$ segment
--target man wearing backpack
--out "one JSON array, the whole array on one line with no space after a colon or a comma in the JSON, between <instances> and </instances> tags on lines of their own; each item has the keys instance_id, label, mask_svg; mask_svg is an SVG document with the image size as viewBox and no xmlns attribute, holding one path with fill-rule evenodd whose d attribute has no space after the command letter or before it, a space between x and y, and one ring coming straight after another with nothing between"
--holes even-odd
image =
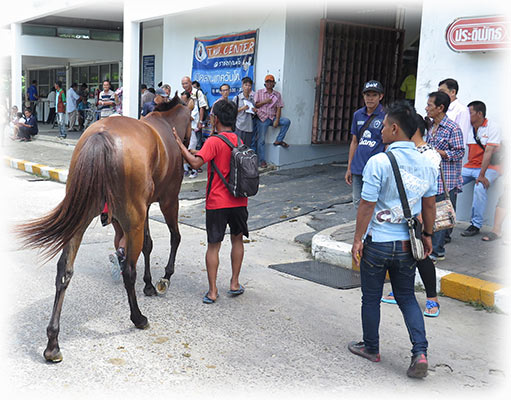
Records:
<instances>
[{"instance_id":1,"label":"man wearing backpack","mask_svg":"<svg viewBox=\"0 0 511 400\"><path fill-rule=\"evenodd\" d=\"M232 275L228 295L235 296L243 294L244 288L238 281L244 254L243 235L248 236L247 220L248 220L247 197L235 197L227 188L218 173L212 172L217 168L223 177L227 177L231 171L231 147L222 140L219 135L225 136L233 145L240 145L238 136L232 131L236 123L237 107L232 101L220 100L213 107L213 120L215 129L218 135L212 135L195 155L186 148L173 128L174 135L186 162L194 169L200 168L204 163L208 162L208 190L206 198L206 226L208 241L206 256L206 265L208 277L209 287L203 298L203 304L213 304L218 299L218 289L216 285L216 281L219 262L219 253L227 225L229 223L231 240L231 259Z\"/></svg>"}]
</instances>

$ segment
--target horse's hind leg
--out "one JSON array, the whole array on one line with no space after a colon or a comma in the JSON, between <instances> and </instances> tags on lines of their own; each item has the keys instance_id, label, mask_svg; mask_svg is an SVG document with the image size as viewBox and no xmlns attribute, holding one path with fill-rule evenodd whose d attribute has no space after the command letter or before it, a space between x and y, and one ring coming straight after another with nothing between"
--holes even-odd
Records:
<instances>
[{"instance_id":1,"label":"horse's hind leg","mask_svg":"<svg viewBox=\"0 0 511 400\"><path fill-rule=\"evenodd\" d=\"M48 341L47 346L43 354L46 360L52 362L58 362L62 361L62 356L58 342L58 336L60 329L60 317L62 309L65 292L69 284L73 274L73 267L76 255L81 242L84 231L76 234L64 248L62 253L57 263L56 292L51 319L47 328L47 333Z\"/></svg>"},{"instance_id":2,"label":"horse's hind leg","mask_svg":"<svg viewBox=\"0 0 511 400\"><path fill-rule=\"evenodd\" d=\"M137 328L142 329L148 327L148 320L141 312L138 306L135 289L136 275L136 263L143 247L144 233L144 214L143 212L135 217L131 217L130 225L131 229L125 233L127 240L126 257L121 262L121 266L123 273L123 278L128 298L130 309L130 318L131 320Z\"/></svg>"},{"instance_id":3,"label":"horse's hind leg","mask_svg":"<svg viewBox=\"0 0 511 400\"><path fill-rule=\"evenodd\" d=\"M144 238L142 251L144 256L145 267L144 274L144 278L145 286L143 291L146 296L153 296L157 294L156 290L152 283L152 278L150 270L150 255L153 248L153 243L152 239L150 235L149 224L149 210L148 208L144 229Z\"/></svg>"},{"instance_id":4,"label":"horse's hind leg","mask_svg":"<svg viewBox=\"0 0 511 400\"><path fill-rule=\"evenodd\" d=\"M179 205L177 197L172 201L164 203L165 204L160 203L160 208L164 216L166 222L171 234L170 237L171 250L169 260L165 269L165 275L157 282L157 289L159 293L165 293L169 285L169 281L175 270L175 260L178 248L181 238L178 225L178 213Z\"/></svg>"}]
</instances>

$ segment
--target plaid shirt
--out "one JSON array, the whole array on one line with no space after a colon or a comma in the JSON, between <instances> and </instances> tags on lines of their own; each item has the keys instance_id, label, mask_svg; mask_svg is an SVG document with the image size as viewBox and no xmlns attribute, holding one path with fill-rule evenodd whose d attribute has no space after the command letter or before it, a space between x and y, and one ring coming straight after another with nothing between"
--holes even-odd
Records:
<instances>
[{"instance_id":1,"label":"plaid shirt","mask_svg":"<svg viewBox=\"0 0 511 400\"><path fill-rule=\"evenodd\" d=\"M426 133L426 142L432 146L437 150L443 150L447 153L447 158L442 158L441 165L444 175L445 181L448 191L457 188L460 193L462 190L463 180L461 175L462 165L462 161L465 151L463 139L463 133L457 124L445 115L438 127L436 134L433 127ZM444 192L440 173L438 176L438 195Z\"/></svg>"},{"instance_id":2,"label":"plaid shirt","mask_svg":"<svg viewBox=\"0 0 511 400\"><path fill-rule=\"evenodd\" d=\"M285 107L280 93L274 90L270 94L266 88L257 91L254 98L254 102L257 103L271 98L272 100L270 103L262 105L262 106L256 109L257 115L260 120L264 122L267 119L274 120L277 112L277 108Z\"/></svg>"}]
</instances>

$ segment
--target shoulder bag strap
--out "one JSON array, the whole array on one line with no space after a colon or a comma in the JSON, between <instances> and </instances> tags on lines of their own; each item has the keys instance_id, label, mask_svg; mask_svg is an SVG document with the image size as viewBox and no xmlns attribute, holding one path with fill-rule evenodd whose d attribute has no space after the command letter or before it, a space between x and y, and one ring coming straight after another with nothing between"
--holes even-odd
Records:
<instances>
[{"instance_id":1,"label":"shoulder bag strap","mask_svg":"<svg viewBox=\"0 0 511 400\"><path fill-rule=\"evenodd\" d=\"M376 116L374 111L373 113L366 121L362 127L357 133L357 138L359 143L361 139L361 134L363 134L363 132L369 125Z\"/></svg>"},{"instance_id":2,"label":"shoulder bag strap","mask_svg":"<svg viewBox=\"0 0 511 400\"><path fill-rule=\"evenodd\" d=\"M407 220L410 220L412 217L405 191L401 176L395 157L390 150L385 153L387 155L391 163L395 178L402 205L404 215Z\"/></svg>"},{"instance_id":3,"label":"shoulder bag strap","mask_svg":"<svg viewBox=\"0 0 511 400\"><path fill-rule=\"evenodd\" d=\"M447 201L448 197L448 192L447 187L445 181L444 175L441 163L440 164L440 173L443 186L445 198Z\"/></svg>"},{"instance_id":4,"label":"shoulder bag strap","mask_svg":"<svg viewBox=\"0 0 511 400\"><path fill-rule=\"evenodd\" d=\"M483 146L480 140L477 136L476 128L472 127L474 140L475 140L477 144L481 147L482 150L485 151L485 146Z\"/></svg>"}]
</instances>

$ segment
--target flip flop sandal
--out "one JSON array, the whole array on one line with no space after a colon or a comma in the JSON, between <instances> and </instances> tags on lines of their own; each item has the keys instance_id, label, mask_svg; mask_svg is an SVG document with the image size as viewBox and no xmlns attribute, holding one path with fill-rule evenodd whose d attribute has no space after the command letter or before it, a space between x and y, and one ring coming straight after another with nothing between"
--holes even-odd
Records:
<instances>
[{"instance_id":1,"label":"flip flop sandal","mask_svg":"<svg viewBox=\"0 0 511 400\"><path fill-rule=\"evenodd\" d=\"M206 292L203 298L203 303L206 304L211 304L215 303L216 300L214 300L208 297L208 292Z\"/></svg>"},{"instance_id":2,"label":"flip flop sandal","mask_svg":"<svg viewBox=\"0 0 511 400\"><path fill-rule=\"evenodd\" d=\"M394 299L385 299L383 296L380 301L389 304L397 304L397 301ZM390 292L387 297L391 297L390 296L394 297L393 292Z\"/></svg>"},{"instance_id":3,"label":"flip flop sandal","mask_svg":"<svg viewBox=\"0 0 511 400\"><path fill-rule=\"evenodd\" d=\"M240 283L240 285L239 289L235 290L230 290L229 289L228 294L232 296L237 296L243 294L245 290L245 289Z\"/></svg>"},{"instance_id":4,"label":"flip flop sandal","mask_svg":"<svg viewBox=\"0 0 511 400\"><path fill-rule=\"evenodd\" d=\"M501 238L502 237L498 235L493 232L489 232L489 233L482 237L481 239L484 241L492 241L497 240Z\"/></svg>"},{"instance_id":5,"label":"flip flop sandal","mask_svg":"<svg viewBox=\"0 0 511 400\"><path fill-rule=\"evenodd\" d=\"M431 317L438 317L440 312L440 305L436 301L428 300L426 302L426 309L424 312L424 316ZM430 310L435 307L437 307L438 308L436 313L429 313L425 311Z\"/></svg>"}]
</instances>

